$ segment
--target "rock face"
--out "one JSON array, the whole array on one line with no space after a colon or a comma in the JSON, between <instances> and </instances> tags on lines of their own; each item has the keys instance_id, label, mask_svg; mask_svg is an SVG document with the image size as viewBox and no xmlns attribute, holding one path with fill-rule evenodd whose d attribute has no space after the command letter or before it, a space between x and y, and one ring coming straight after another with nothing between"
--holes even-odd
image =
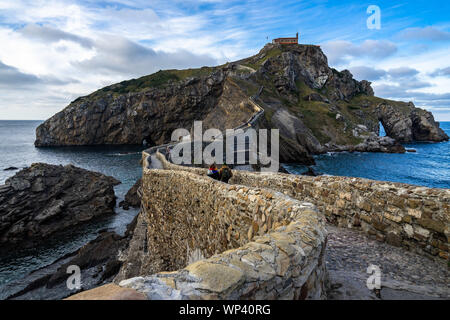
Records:
<instances>
[{"instance_id":1,"label":"rock face","mask_svg":"<svg viewBox=\"0 0 450 320\"><path fill-rule=\"evenodd\" d=\"M381 122L386 131L386 134L400 142L427 141L439 142L448 140L449 138L441 128L439 128L439 123L435 121L433 115L425 110L416 108L412 102L410 102L401 108L397 108L387 103L383 103L377 106L377 110Z\"/></svg>"},{"instance_id":2,"label":"rock face","mask_svg":"<svg viewBox=\"0 0 450 320\"><path fill-rule=\"evenodd\" d=\"M336 145L326 144L327 150L333 152L340 152L344 151L353 152L355 151L360 152L371 152L394 153L405 153L406 149L398 142L394 139L387 136L381 137L373 135L371 136L365 137L363 142L355 146L353 145Z\"/></svg>"},{"instance_id":3,"label":"rock face","mask_svg":"<svg viewBox=\"0 0 450 320\"><path fill-rule=\"evenodd\" d=\"M76 167L72 165L60 166L41 163L36 163L27 168L22 170L12 177L6 180L5 184L0 186L0 244L23 244L30 245L48 237L58 231L81 224L95 218L114 213L115 198L113 186L119 184L118 180L108 176Z\"/></svg>"},{"instance_id":4,"label":"rock face","mask_svg":"<svg viewBox=\"0 0 450 320\"><path fill-rule=\"evenodd\" d=\"M37 128L35 146L44 146L114 144L139 144L146 142L151 146L169 142L173 131L178 128L192 129L193 120L203 120L203 129L212 128L223 129L234 128L247 122L256 112L247 98L252 97L255 102L264 109L264 116L257 119L256 128L278 128L280 132L280 162L315 163L311 155L339 149L349 150L361 144L371 145L365 151L387 152L404 151L396 146L389 148L384 145L373 147L374 141L373 136L378 136L380 120L388 135L398 143L416 141L443 141L449 138L434 120L431 113L417 108L411 103L386 100L376 97L368 81L356 81L348 70L338 71L328 66L327 58L318 45L289 45L267 44L258 54L242 60L211 68L160 71L151 75L113 85L99 90L88 96L79 98Z\"/></svg>"},{"instance_id":5,"label":"rock face","mask_svg":"<svg viewBox=\"0 0 450 320\"><path fill-rule=\"evenodd\" d=\"M147 273L151 270L155 260L155 256L149 254L147 240L148 242L148 224L144 213L140 212L129 227L130 233L129 231L130 238L126 249L122 251L118 258L121 262L121 267L117 275L115 276L114 281L118 283L122 280L132 277Z\"/></svg>"},{"instance_id":6,"label":"rock face","mask_svg":"<svg viewBox=\"0 0 450 320\"><path fill-rule=\"evenodd\" d=\"M144 140L151 145L169 142L173 131L179 128L191 129L194 120L204 120L204 128L213 127L220 129L236 127L246 121L253 112L251 106L242 103L246 98L244 92L232 81L226 77L227 68L219 69L208 68L210 73L196 77L182 78L175 73L163 72L148 76L147 82L151 85L141 92L133 82L129 84L123 83L102 89L86 97L79 98L73 102L66 108L45 122L36 129L36 146L91 145L104 144L142 144Z\"/></svg>"},{"instance_id":7,"label":"rock face","mask_svg":"<svg viewBox=\"0 0 450 320\"><path fill-rule=\"evenodd\" d=\"M138 179L134 185L128 191L125 196L125 200L118 205L121 206L125 209L127 210L130 206L136 208L140 207L141 201L141 199L138 193L138 189L141 187L142 179Z\"/></svg>"},{"instance_id":8,"label":"rock face","mask_svg":"<svg viewBox=\"0 0 450 320\"><path fill-rule=\"evenodd\" d=\"M349 99L358 94L365 94L373 97L373 92L368 81L359 82L353 79L352 74L347 70L340 72L328 66L327 58L318 46L308 45L276 46L269 43L262 51L263 52L258 58L272 50L281 50L281 53L265 60L258 71L262 76L269 77L273 76L274 84L279 93L289 96L294 92L299 92L298 81L302 81L310 88L319 90L325 88L331 89L328 94L332 100L340 100ZM318 92L313 93L309 95L310 100L329 102L327 98L324 97Z\"/></svg>"}]
</instances>

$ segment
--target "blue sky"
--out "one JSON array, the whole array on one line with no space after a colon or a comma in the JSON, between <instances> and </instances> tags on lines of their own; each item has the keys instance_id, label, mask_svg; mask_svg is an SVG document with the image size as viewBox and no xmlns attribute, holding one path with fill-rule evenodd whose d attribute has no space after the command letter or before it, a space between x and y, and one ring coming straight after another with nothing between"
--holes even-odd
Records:
<instances>
[{"instance_id":1,"label":"blue sky","mask_svg":"<svg viewBox=\"0 0 450 320\"><path fill-rule=\"evenodd\" d=\"M195 67L220 64L256 54L272 37L300 35L300 43L319 44L328 57L329 64L339 70L349 69L356 79L372 81L375 94L382 97L414 102L418 106L432 111L437 120L450 121L450 6L448 1L274 1L270 0L246 1L223 0L181 1L123 0L111 1L75 0L18 0L0 0L0 119L45 119L59 111L78 96L87 94L106 85L155 72L161 69ZM369 5L377 5L381 11L381 26L379 30L367 28L366 20L369 16L366 11Z\"/></svg>"}]
</instances>

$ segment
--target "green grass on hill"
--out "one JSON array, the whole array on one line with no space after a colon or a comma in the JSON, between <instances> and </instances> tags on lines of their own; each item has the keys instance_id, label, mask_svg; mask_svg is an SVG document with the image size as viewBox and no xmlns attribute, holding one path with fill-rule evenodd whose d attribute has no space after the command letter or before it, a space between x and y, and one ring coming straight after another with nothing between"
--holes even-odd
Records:
<instances>
[{"instance_id":1,"label":"green grass on hill","mask_svg":"<svg viewBox=\"0 0 450 320\"><path fill-rule=\"evenodd\" d=\"M266 52L265 56L261 58L259 58L255 56L251 58L247 61L242 64L256 70L258 70L265 61L273 57L280 55L283 52L278 48L272 48Z\"/></svg>"},{"instance_id":2,"label":"green grass on hill","mask_svg":"<svg viewBox=\"0 0 450 320\"><path fill-rule=\"evenodd\" d=\"M293 113L300 113L303 117L303 121L313 133L318 140L323 144L328 142L331 140L331 136L338 138L337 142L340 144L358 144L362 140L358 138L355 138L350 130L343 134L345 125L343 122L336 120L337 112L331 111L330 108L330 104L318 101L310 101L304 100L304 97L309 95L312 93L319 93L325 96L323 90L318 90L310 88L304 81L298 80L296 84L298 91L298 102L294 105L286 101L282 101L289 109ZM359 123L357 117L353 112L360 109L360 103L366 96L360 97L361 101L355 101L352 103L341 102L340 107L340 113L342 114L353 123Z\"/></svg>"},{"instance_id":3,"label":"green grass on hill","mask_svg":"<svg viewBox=\"0 0 450 320\"><path fill-rule=\"evenodd\" d=\"M163 85L168 83L170 80L174 81L178 81L179 77L175 74L165 71L158 71L156 73L136 79L133 79L121 82L117 86L116 85L112 91L121 94L138 91L145 88L155 87L159 87Z\"/></svg>"},{"instance_id":4,"label":"green grass on hill","mask_svg":"<svg viewBox=\"0 0 450 320\"><path fill-rule=\"evenodd\" d=\"M360 107L365 104L369 103L369 104L368 108L373 109L379 104L382 103L386 103L391 105L395 107L401 112L408 112L410 108L406 102L401 101L397 101L381 98L374 96L369 96L361 94L358 94L350 100L349 105L350 110L351 108L355 109L358 107Z\"/></svg>"},{"instance_id":5,"label":"green grass on hill","mask_svg":"<svg viewBox=\"0 0 450 320\"><path fill-rule=\"evenodd\" d=\"M258 92L259 88L260 87L253 83L252 82L243 80L238 77L231 77L231 78L235 84L236 83L242 91L243 90L246 94L246 95L250 97L250 96L254 95Z\"/></svg>"},{"instance_id":6,"label":"green grass on hill","mask_svg":"<svg viewBox=\"0 0 450 320\"><path fill-rule=\"evenodd\" d=\"M161 70L155 73L141 77L140 78L123 81L119 83L105 87L94 92L91 96L100 97L107 93L111 93L115 96L132 92L138 92L150 88L158 88L168 84L169 83L184 80L190 77L197 77L206 76L215 71L219 67L203 67L201 68L178 70L174 69L168 70Z\"/></svg>"},{"instance_id":7,"label":"green grass on hill","mask_svg":"<svg viewBox=\"0 0 450 320\"><path fill-rule=\"evenodd\" d=\"M268 123L270 124L273 122L271 122L274 112L275 114L274 110L267 108L265 108L264 112L264 116Z\"/></svg>"}]
</instances>

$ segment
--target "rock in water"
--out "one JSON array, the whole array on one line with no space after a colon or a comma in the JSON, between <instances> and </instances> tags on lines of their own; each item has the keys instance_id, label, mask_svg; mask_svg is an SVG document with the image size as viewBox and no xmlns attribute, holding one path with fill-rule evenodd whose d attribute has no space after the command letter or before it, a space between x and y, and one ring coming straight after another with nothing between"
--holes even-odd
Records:
<instances>
[{"instance_id":1,"label":"rock in water","mask_svg":"<svg viewBox=\"0 0 450 320\"><path fill-rule=\"evenodd\" d=\"M382 137L371 137L367 138L364 142L355 146L355 151L364 152L373 152L396 153L405 153L405 148L399 143L394 139L387 136Z\"/></svg>"},{"instance_id":2,"label":"rock in water","mask_svg":"<svg viewBox=\"0 0 450 320\"><path fill-rule=\"evenodd\" d=\"M279 166L278 172L281 173L289 174L289 172L281 163Z\"/></svg>"},{"instance_id":3,"label":"rock in water","mask_svg":"<svg viewBox=\"0 0 450 320\"><path fill-rule=\"evenodd\" d=\"M412 102L410 102L400 107L385 103L378 104L376 111L386 131L387 135L402 143L407 143L415 141L428 141L439 142L448 140L449 138L439 126L439 123L435 121L433 115L429 112L420 108L416 108Z\"/></svg>"},{"instance_id":4,"label":"rock in water","mask_svg":"<svg viewBox=\"0 0 450 320\"><path fill-rule=\"evenodd\" d=\"M138 189L140 188L142 181L142 179L138 179L135 184L131 187L125 196L125 200L120 203L119 206L123 207L126 211L130 206L136 208L140 207L141 202L141 198L138 194Z\"/></svg>"},{"instance_id":5,"label":"rock in water","mask_svg":"<svg viewBox=\"0 0 450 320\"><path fill-rule=\"evenodd\" d=\"M48 237L56 232L75 226L101 216L113 214L116 200L113 187L121 182L113 178L99 173L93 172L70 165L63 166L35 163L28 168L21 170L12 177L6 180L5 184L0 186L0 244L17 244L32 245Z\"/></svg>"},{"instance_id":6,"label":"rock in water","mask_svg":"<svg viewBox=\"0 0 450 320\"><path fill-rule=\"evenodd\" d=\"M308 170L302 173L301 175L310 176L317 176L320 174L318 174L314 171L312 167L308 167Z\"/></svg>"},{"instance_id":7,"label":"rock in water","mask_svg":"<svg viewBox=\"0 0 450 320\"><path fill-rule=\"evenodd\" d=\"M10 167L6 168L5 167L4 171L9 171L18 170L18 168L13 166Z\"/></svg>"}]
</instances>

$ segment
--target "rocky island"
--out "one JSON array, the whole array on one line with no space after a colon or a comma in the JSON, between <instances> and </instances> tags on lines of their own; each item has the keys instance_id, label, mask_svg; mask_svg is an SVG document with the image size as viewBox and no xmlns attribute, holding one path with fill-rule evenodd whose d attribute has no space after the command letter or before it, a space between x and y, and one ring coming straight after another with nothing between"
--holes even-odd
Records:
<instances>
[{"instance_id":1,"label":"rocky island","mask_svg":"<svg viewBox=\"0 0 450 320\"><path fill-rule=\"evenodd\" d=\"M34 246L57 232L62 231L100 217L113 214L116 201L113 187L121 182L113 178L99 173L93 172L70 165L63 166L40 163L35 163L28 168L21 170L12 177L6 180L5 184L0 186L0 243L3 247L7 245L19 245Z\"/></svg>"},{"instance_id":2,"label":"rocky island","mask_svg":"<svg viewBox=\"0 0 450 320\"><path fill-rule=\"evenodd\" d=\"M78 98L63 110L46 121L37 128L35 145L39 147L52 146L113 144L141 144L145 141L151 146L169 142L173 130L180 128L190 129L194 120L203 120L204 129L212 128L223 129L236 127L246 121L254 112L247 99L254 96L265 112L256 125L260 128L278 128L280 132L280 161L310 164L314 162L312 155L332 151L406 152L400 143L415 141L443 141L449 139L429 112L415 107L412 102L398 102L375 97L369 81L356 81L348 70L338 71L328 66L327 58L319 46L293 44L289 45L267 44L259 53L251 57L219 66L182 70L165 70L137 79L126 81L103 88L87 96ZM378 138L381 121L389 138Z\"/></svg>"}]
</instances>

